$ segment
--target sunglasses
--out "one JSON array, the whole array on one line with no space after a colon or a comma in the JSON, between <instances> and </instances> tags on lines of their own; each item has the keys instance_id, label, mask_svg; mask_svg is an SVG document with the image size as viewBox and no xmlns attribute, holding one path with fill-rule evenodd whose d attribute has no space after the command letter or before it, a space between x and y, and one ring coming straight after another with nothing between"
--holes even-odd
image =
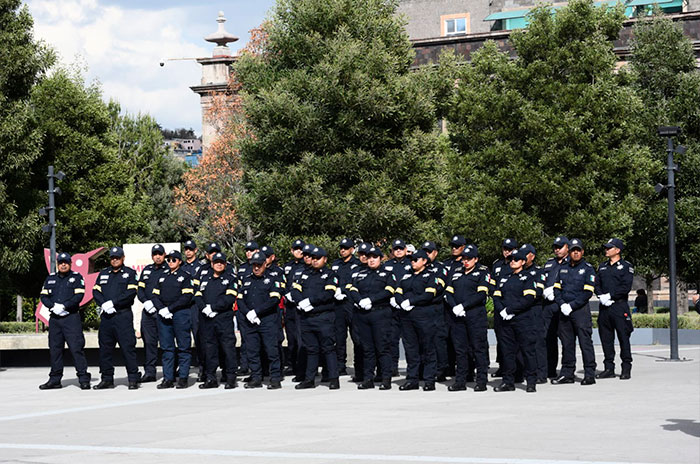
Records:
<instances>
[{"instance_id":1,"label":"sunglasses","mask_svg":"<svg viewBox=\"0 0 700 464\"><path fill-rule=\"evenodd\" d=\"M177 258L170 257L166 258L166 261L170 263L173 263L179 261L179 259Z\"/></svg>"}]
</instances>

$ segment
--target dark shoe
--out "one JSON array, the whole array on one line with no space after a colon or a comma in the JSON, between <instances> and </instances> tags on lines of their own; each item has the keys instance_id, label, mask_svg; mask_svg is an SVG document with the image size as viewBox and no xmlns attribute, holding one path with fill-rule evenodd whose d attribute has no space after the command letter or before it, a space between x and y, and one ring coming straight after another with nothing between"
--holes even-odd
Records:
<instances>
[{"instance_id":1,"label":"dark shoe","mask_svg":"<svg viewBox=\"0 0 700 464\"><path fill-rule=\"evenodd\" d=\"M279 380L271 380L269 385L267 387L268 390L280 389L282 388L281 383Z\"/></svg>"},{"instance_id":2,"label":"dark shoe","mask_svg":"<svg viewBox=\"0 0 700 464\"><path fill-rule=\"evenodd\" d=\"M414 390L418 390L420 385L416 382L412 381L408 381L403 384L399 387L399 390L403 391Z\"/></svg>"},{"instance_id":3,"label":"dark shoe","mask_svg":"<svg viewBox=\"0 0 700 464\"><path fill-rule=\"evenodd\" d=\"M522 377L517 377L514 379L514 383L519 384L524 382L524 378Z\"/></svg>"},{"instance_id":4,"label":"dark shoe","mask_svg":"<svg viewBox=\"0 0 700 464\"><path fill-rule=\"evenodd\" d=\"M383 380L381 385L379 386L379 390L390 390L392 387L391 380L389 379L385 380Z\"/></svg>"},{"instance_id":5,"label":"dark shoe","mask_svg":"<svg viewBox=\"0 0 700 464\"><path fill-rule=\"evenodd\" d=\"M45 383L40 385L39 388L40 390L61 389L63 385L59 382L53 382L49 380ZM89 382L88 384L88 389L89 387Z\"/></svg>"},{"instance_id":6,"label":"dark shoe","mask_svg":"<svg viewBox=\"0 0 700 464\"><path fill-rule=\"evenodd\" d=\"M188 379L186 378L178 378L178 380L176 386L177 389L184 389L188 387Z\"/></svg>"},{"instance_id":7,"label":"dark shoe","mask_svg":"<svg viewBox=\"0 0 700 464\"><path fill-rule=\"evenodd\" d=\"M631 366L626 365L622 365L622 372L620 376L620 380L627 380L631 378Z\"/></svg>"},{"instance_id":8,"label":"dark shoe","mask_svg":"<svg viewBox=\"0 0 700 464\"><path fill-rule=\"evenodd\" d=\"M287 376L294 375L295 375L295 369L291 367L286 367L283 372L283 375Z\"/></svg>"},{"instance_id":9,"label":"dark shoe","mask_svg":"<svg viewBox=\"0 0 700 464\"><path fill-rule=\"evenodd\" d=\"M200 384L199 387L201 389L207 389L218 388L218 382L215 380L206 380L205 382Z\"/></svg>"},{"instance_id":10,"label":"dark shoe","mask_svg":"<svg viewBox=\"0 0 700 464\"><path fill-rule=\"evenodd\" d=\"M495 390L493 391L498 392L515 391L515 385L503 383L493 389Z\"/></svg>"},{"instance_id":11,"label":"dark shoe","mask_svg":"<svg viewBox=\"0 0 700 464\"><path fill-rule=\"evenodd\" d=\"M574 382L574 377L569 377L561 376L554 379L552 379L550 383L555 385L562 384L573 384Z\"/></svg>"},{"instance_id":12,"label":"dark shoe","mask_svg":"<svg viewBox=\"0 0 700 464\"><path fill-rule=\"evenodd\" d=\"M614 378L615 374L613 369L606 369L601 372L600 372L595 375L595 378L599 379Z\"/></svg>"},{"instance_id":13,"label":"dark shoe","mask_svg":"<svg viewBox=\"0 0 700 464\"><path fill-rule=\"evenodd\" d=\"M329 384L329 389L332 390L336 390L340 388L340 386L339 379L337 378L333 379L330 379Z\"/></svg>"},{"instance_id":14,"label":"dark shoe","mask_svg":"<svg viewBox=\"0 0 700 464\"><path fill-rule=\"evenodd\" d=\"M361 376L356 375L351 377L351 382L358 383L360 383L364 381L364 378Z\"/></svg>"},{"instance_id":15,"label":"dark shoe","mask_svg":"<svg viewBox=\"0 0 700 464\"><path fill-rule=\"evenodd\" d=\"M488 390L485 384L477 384L474 389L475 392L480 392Z\"/></svg>"},{"instance_id":16,"label":"dark shoe","mask_svg":"<svg viewBox=\"0 0 700 464\"><path fill-rule=\"evenodd\" d=\"M236 380L232 380L234 381L227 381L224 388L227 389L233 389L237 388L237 384Z\"/></svg>"},{"instance_id":17,"label":"dark shoe","mask_svg":"<svg viewBox=\"0 0 700 464\"><path fill-rule=\"evenodd\" d=\"M498 378L502 377L502 371L499 367L495 372L491 374L491 377L494 378Z\"/></svg>"},{"instance_id":18,"label":"dark shoe","mask_svg":"<svg viewBox=\"0 0 700 464\"><path fill-rule=\"evenodd\" d=\"M533 385L527 385L526 391L527 393L531 393L536 392L536 385L532 384Z\"/></svg>"},{"instance_id":19,"label":"dark shoe","mask_svg":"<svg viewBox=\"0 0 700 464\"><path fill-rule=\"evenodd\" d=\"M295 389L300 389L298 390L305 389L310 389L315 388L315 381L313 380L305 380L295 386Z\"/></svg>"},{"instance_id":20,"label":"dark shoe","mask_svg":"<svg viewBox=\"0 0 700 464\"><path fill-rule=\"evenodd\" d=\"M244 377L242 380L242 381L248 383L246 382L251 382L253 379L252 375L251 375Z\"/></svg>"},{"instance_id":21,"label":"dark shoe","mask_svg":"<svg viewBox=\"0 0 700 464\"><path fill-rule=\"evenodd\" d=\"M110 389L114 388L114 384L112 381L108 381L102 380L96 385L92 387L93 389L98 390L106 389Z\"/></svg>"},{"instance_id":22,"label":"dark shoe","mask_svg":"<svg viewBox=\"0 0 700 464\"><path fill-rule=\"evenodd\" d=\"M79 385L80 389L83 390L90 390L91 388L89 380L88 382L80 382Z\"/></svg>"},{"instance_id":23,"label":"dark shoe","mask_svg":"<svg viewBox=\"0 0 700 464\"><path fill-rule=\"evenodd\" d=\"M596 381L594 377L586 377L581 381L581 385L585 386L586 385L592 385L596 383Z\"/></svg>"},{"instance_id":24,"label":"dark shoe","mask_svg":"<svg viewBox=\"0 0 700 464\"><path fill-rule=\"evenodd\" d=\"M439 382L443 382L447 380L447 379L446 375L442 374L440 374L436 376L436 381Z\"/></svg>"},{"instance_id":25,"label":"dark shoe","mask_svg":"<svg viewBox=\"0 0 700 464\"><path fill-rule=\"evenodd\" d=\"M322 376L321 381L321 383L326 383L330 381L330 379L326 376Z\"/></svg>"},{"instance_id":26,"label":"dark shoe","mask_svg":"<svg viewBox=\"0 0 700 464\"><path fill-rule=\"evenodd\" d=\"M338 372L339 376L344 376L348 375L347 368L340 368Z\"/></svg>"},{"instance_id":27,"label":"dark shoe","mask_svg":"<svg viewBox=\"0 0 700 464\"><path fill-rule=\"evenodd\" d=\"M399 370L398 368L394 368L392 371L392 377L397 377L401 374L399 374Z\"/></svg>"},{"instance_id":28,"label":"dark shoe","mask_svg":"<svg viewBox=\"0 0 700 464\"><path fill-rule=\"evenodd\" d=\"M536 381L537 384L546 384L548 382L547 379L548 378L538 378Z\"/></svg>"},{"instance_id":29,"label":"dark shoe","mask_svg":"<svg viewBox=\"0 0 700 464\"><path fill-rule=\"evenodd\" d=\"M357 385L358 390L374 389L375 387L374 381L365 381Z\"/></svg>"},{"instance_id":30,"label":"dark shoe","mask_svg":"<svg viewBox=\"0 0 700 464\"><path fill-rule=\"evenodd\" d=\"M435 389L435 383L433 382L426 382L423 387L423 391L434 391Z\"/></svg>"},{"instance_id":31,"label":"dark shoe","mask_svg":"<svg viewBox=\"0 0 700 464\"><path fill-rule=\"evenodd\" d=\"M204 372L200 371L197 377L196 381L197 383L201 383L206 381L206 375Z\"/></svg>"},{"instance_id":32,"label":"dark shoe","mask_svg":"<svg viewBox=\"0 0 700 464\"><path fill-rule=\"evenodd\" d=\"M137 382L129 382L128 385L128 389L131 390L137 390L139 387L139 383Z\"/></svg>"},{"instance_id":33,"label":"dark shoe","mask_svg":"<svg viewBox=\"0 0 700 464\"><path fill-rule=\"evenodd\" d=\"M172 388L174 387L174 383L172 380L164 379L163 379L161 383L157 385L157 389L167 389Z\"/></svg>"},{"instance_id":34,"label":"dark shoe","mask_svg":"<svg viewBox=\"0 0 700 464\"><path fill-rule=\"evenodd\" d=\"M247 380L244 386L245 389L261 388L262 386L262 380L258 378Z\"/></svg>"},{"instance_id":35,"label":"dark shoe","mask_svg":"<svg viewBox=\"0 0 700 464\"><path fill-rule=\"evenodd\" d=\"M300 376L296 375L291 379L293 383L294 382L298 383L299 382L303 382L304 380L304 378Z\"/></svg>"},{"instance_id":36,"label":"dark shoe","mask_svg":"<svg viewBox=\"0 0 700 464\"><path fill-rule=\"evenodd\" d=\"M243 375L248 375L251 373L250 369L246 368L238 368L236 374L240 376Z\"/></svg>"},{"instance_id":37,"label":"dark shoe","mask_svg":"<svg viewBox=\"0 0 700 464\"><path fill-rule=\"evenodd\" d=\"M449 386L448 389L448 391L464 391L467 389L465 384L461 383L453 383L455 384Z\"/></svg>"},{"instance_id":38,"label":"dark shoe","mask_svg":"<svg viewBox=\"0 0 700 464\"><path fill-rule=\"evenodd\" d=\"M156 377L151 375L146 375L141 378L140 383L145 383L154 382L156 381Z\"/></svg>"},{"instance_id":39,"label":"dark shoe","mask_svg":"<svg viewBox=\"0 0 700 464\"><path fill-rule=\"evenodd\" d=\"M378 383L382 381L382 376L379 374L378 374L373 377L373 381Z\"/></svg>"}]
</instances>

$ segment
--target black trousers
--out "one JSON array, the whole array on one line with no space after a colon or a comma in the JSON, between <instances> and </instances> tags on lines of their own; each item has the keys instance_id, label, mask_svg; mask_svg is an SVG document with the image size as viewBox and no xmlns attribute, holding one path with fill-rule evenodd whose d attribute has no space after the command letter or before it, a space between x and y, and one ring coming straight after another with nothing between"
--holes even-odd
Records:
<instances>
[{"instance_id":1,"label":"black trousers","mask_svg":"<svg viewBox=\"0 0 700 464\"><path fill-rule=\"evenodd\" d=\"M632 329L632 323L626 319L630 315L628 304L624 302L621 304L616 303L609 307L600 306L598 318L598 329L604 354L604 365L605 369L614 370L615 364L615 348L614 343L616 334L620 347L620 356L622 363L623 370L628 370L631 368L632 358L630 342L630 336Z\"/></svg>"},{"instance_id":2,"label":"black trousers","mask_svg":"<svg viewBox=\"0 0 700 464\"><path fill-rule=\"evenodd\" d=\"M327 311L318 314L306 315L300 315L300 322L301 334L303 345L306 351L306 361L305 380L309 381L313 381L318 369L319 359L321 355L325 358L328 379L334 379L338 378L338 374L337 357L335 343L335 315L334 311Z\"/></svg>"},{"instance_id":3,"label":"black trousers","mask_svg":"<svg viewBox=\"0 0 700 464\"><path fill-rule=\"evenodd\" d=\"M118 342L125 362L129 382L136 382L140 380L140 376L135 348L136 340L133 325L133 314L130 308L124 310L120 310L113 314L102 313L98 333L98 339L100 355L100 371L102 380L112 382L114 378L113 352Z\"/></svg>"},{"instance_id":4,"label":"black trousers","mask_svg":"<svg viewBox=\"0 0 700 464\"><path fill-rule=\"evenodd\" d=\"M392 370L398 370L400 354L401 330L400 309L392 308L391 331L391 337L390 344L392 363Z\"/></svg>"},{"instance_id":5,"label":"black trousers","mask_svg":"<svg viewBox=\"0 0 700 464\"><path fill-rule=\"evenodd\" d=\"M530 311L533 311L533 328L535 340L536 356L536 361L537 365L536 372L537 378L546 379L548 375L547 352L547 342L544 317L544 308L539 304L532 307Z\"/></svg>"},{"instance_id":6,"label":"black trousers","mask_svg":"<svg viewBox=\"0 0 700 464\"><path fill-rule=\"evenodd\" d=\"M452 341L456 355L456 368L455 383L465 384L470 367L469 359L473 359L476 369L476 384L486 384L489 363L488 342L488 328L487 315L485 307L468 309L464 317L457 317L451 312L446 315L449 324Z\"/></svg>"},{"instance_id":7,"label":"black trousers","mask_svg":"<svg viewBox=\"0 0 700 464\"><path fill-rule=\"evenodd\" d=\"M143 309L140 327L141 335L144 345L145 353L144 372L146 376L156 376L156 368L158 357L158 342L159 344L157 313L151 314L144 310Z\"/></svg>"},{"instance_id":8,"label":"black trousers","mask_svg":"<svg viewBox=\"0 0 700 464\"><path fill-rule=\"evenodd\" d=\"M278 344L279 334L279 330L281 323L279 314L276 310L275 313L261 317L261 325L251 324L247 319L242 323L246 325L247 340L246 345L248 365L252 372L251 377L262 381L263 373L261 355L261 351L264 351L268 361L271 381L277 381L281 380L281 364Z\"/></svg>"},{"instance_id":9,"label":"black trousers","mask_svg":"<svg viewBox=\"0 0 700 464\"><path fill-rule=\"evenodd\" d=\"M84 352L85 340L79 313L75 312L62 317L51 314L50 318L48 338L51 368L49 376L49 380L54 383L60 383L63 375L64 365L63 355L64 345L67 344L75 365L77 376L80 382L89 382L91 377L87 370L87 362Z\"/></svg>"},{"instance_id":10,"label":"black trousers","mask_svg":"<svg viewBox=\"0 0 700 464\"><path fill-rule=\"evenodd\" d=\"M392 371L391 348L391 322L393 317L391 309L388 306L373 308L369 311L361 309L355 311L353 318L353 322L357 327L363 351L363 366L364 370L363 379L367 381L372 380L374 376L375 366L382 380L390 380Z\"/></svg>"},{"instance_id":11,"label":"black trousers","mask_svg":"<svg viewBox=\"0 0 700 464\"><path fill-rule=\"evenodd\" d=\"M201 341L200 320L200 312L196 305L194 305L190 308L192 340L193 342L191 366L194 367L199 367L200 370L203 370L205 365L206 348L205 343Z\"/></svg>"},{"instance_id":12,"label":"black trousers","mask_svg":"<svg viewBox=\"0 0 700 464\"><path fill-rule=\"evenodd\" d=\"M207 380L217 380L216 373L218 367L221 366L226 381L233 382L236 377L237 362L236 349L236 341L233 318L233 312L228 311L217 314L214 318L210 318L201 314L199 317L200 342L204 345L206 352L204 359Z\"/></svg>"},{"instance_id":13,"label":"black trousers","mask_svg":"<svg viewBox=\"0 0 700 464\"><path fill-rule=\"evenodd\" d=\"M514 385L517 367L517 361L518 351L521 354L524 366L524 375L528 385L535 385L537 377L536 339L535 336L536 331L535 314L531 309L523 313L518 314L512 319L508 321L502 321L501 339L503 360L503 383L510 385Z\"/></svg>"},{"instance_id":14,"label":"black trousers","mask_svg":"<svg viewBox=\"0 0 700 464\"><path fill-rule=\"evenodd\" d=\"M449 327L446 317L445 310L441 304L435 318L436 329L435 336L435 347L437 367L437 372L445 374L448 369L449 364L448 357L448 349Z\"/></svg>"},{"instance_id":15,"label":"black trousers","mask_svg":"<svg viewBox=\"0 0 700 464\"><path fill-rule=\"evenodd\" d=\"M352 304L347 297L345 300L336 303L335 312L336 349L338 369L342 370L346 369L347 357L347 338L348 330L351 330L351 338L352 336Z\"/></svg>"},{"instance_id":16,"label":"black trousers","mask_svg":"<svg viewBox=\"0 0 700 464\"><path fill-rule=\"evenodd\" d=\"M576 339L578 338L579 346L582 354L584 369L584 377L595 377L596 363L592 340L592 321L589 307L587 303L585 306L579 309L572 311L569 316L564 316L561 312L559 318L559 335L562 345L562 367L560 373L561 376L570 377L574 377L575 373L576 359Z\"/></svg>"},{"instance_id":17,"label":"black trousers","mask_svg":"<svg viewBox=\"0 0 700 464\"><path fill-rule=\"evenodd\" d=\"M242 369L249 369L249 365L248 360L246 344L247 340L247 334L246 332L247 326L245 325L247 321L244 315L239 311L235 311L235 314L237 325L241 339L240 348L240 355L239 364Z\"/></svg>"},{"instance_id":18,"label":"black trousers","mask_svg":"<svg viewBox=\"0 0 700 464\"><path fill-rule=\"evenodd\" d=\"M436 377L437 365L435 343L435 339L437 328L435 321L438 310L442 310L442 306L417 306L409 311L401 310L402 334L407 362L407 381L418 381L420 366L423 365L423 379L427 382L434 382Z\"/></svg>"},{"instance_id":19,"label":"black trousers","mask_svg":"<svg viewBox=\"0 0 700 464\"><path fill-rule=\"evenodd\" d=\"M542 315L546 345L546 354L547 376L551 378L557 377L557 369L559 362L559 345L558 330L560 310L558 304L553 303L547 303L543 306Z\"/></svg>"}]
</instances>

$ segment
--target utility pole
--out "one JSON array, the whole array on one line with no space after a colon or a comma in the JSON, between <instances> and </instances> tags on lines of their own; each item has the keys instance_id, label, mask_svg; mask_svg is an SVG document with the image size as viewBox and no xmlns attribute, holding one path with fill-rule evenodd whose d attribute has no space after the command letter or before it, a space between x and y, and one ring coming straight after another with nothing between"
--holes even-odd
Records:
<instances>
[{"instance_id":1,"label":"utility pole","mask_svg":"<svg viewBox=\"0 0 700 464\"><path fill-rule=\"evenodd\" d=\"M50 266L49 273L56 273L56 234L55 230L56 226L55 205L55 196L56 194L60 195L62 193L60 188L54 185L56 179L60 181L65 179L65 175L62 171L54 172L54 166L49 166L47 175L48 179L48 197L49 203L48 207L44 207L39 210L39 214L42 216L48 216L49 224L42 227L42 231L50 234Z\"/></svg>"}]
</instances>

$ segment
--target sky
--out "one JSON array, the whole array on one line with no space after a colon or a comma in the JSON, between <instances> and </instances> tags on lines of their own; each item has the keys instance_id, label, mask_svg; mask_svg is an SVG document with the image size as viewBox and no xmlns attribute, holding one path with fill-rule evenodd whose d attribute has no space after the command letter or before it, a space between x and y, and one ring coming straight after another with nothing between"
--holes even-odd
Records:
<instances>
[{"instance_id":1,"label":"sky","mask_svg":"<svg viewBox=\"0 0 700 464\"><path fill-rule=\"evenodd\" d=\"M160 61L169 58L195 58L211 56L214 44L204 41L203 37L218 30L216 20L219 11L223 11L227 20L225 29L240 39L228 46L234 51L245 46L249 37L249 31L262 23L266 18L275 0L231 0L227 1L153 0L27 0L26 3L34 19L35 38L43 40L57 51L61 65L83 68L86 82L99 81L105 101L112 99L120 103L123 111L133 114L148 113L164 128L193 128L197 134L201 134L201 112L198 95L192 92L189 87L198 84L201 78L201 66L193 60L167 61L164 67L159 66Z\"/></svg>"}]
</instances>

